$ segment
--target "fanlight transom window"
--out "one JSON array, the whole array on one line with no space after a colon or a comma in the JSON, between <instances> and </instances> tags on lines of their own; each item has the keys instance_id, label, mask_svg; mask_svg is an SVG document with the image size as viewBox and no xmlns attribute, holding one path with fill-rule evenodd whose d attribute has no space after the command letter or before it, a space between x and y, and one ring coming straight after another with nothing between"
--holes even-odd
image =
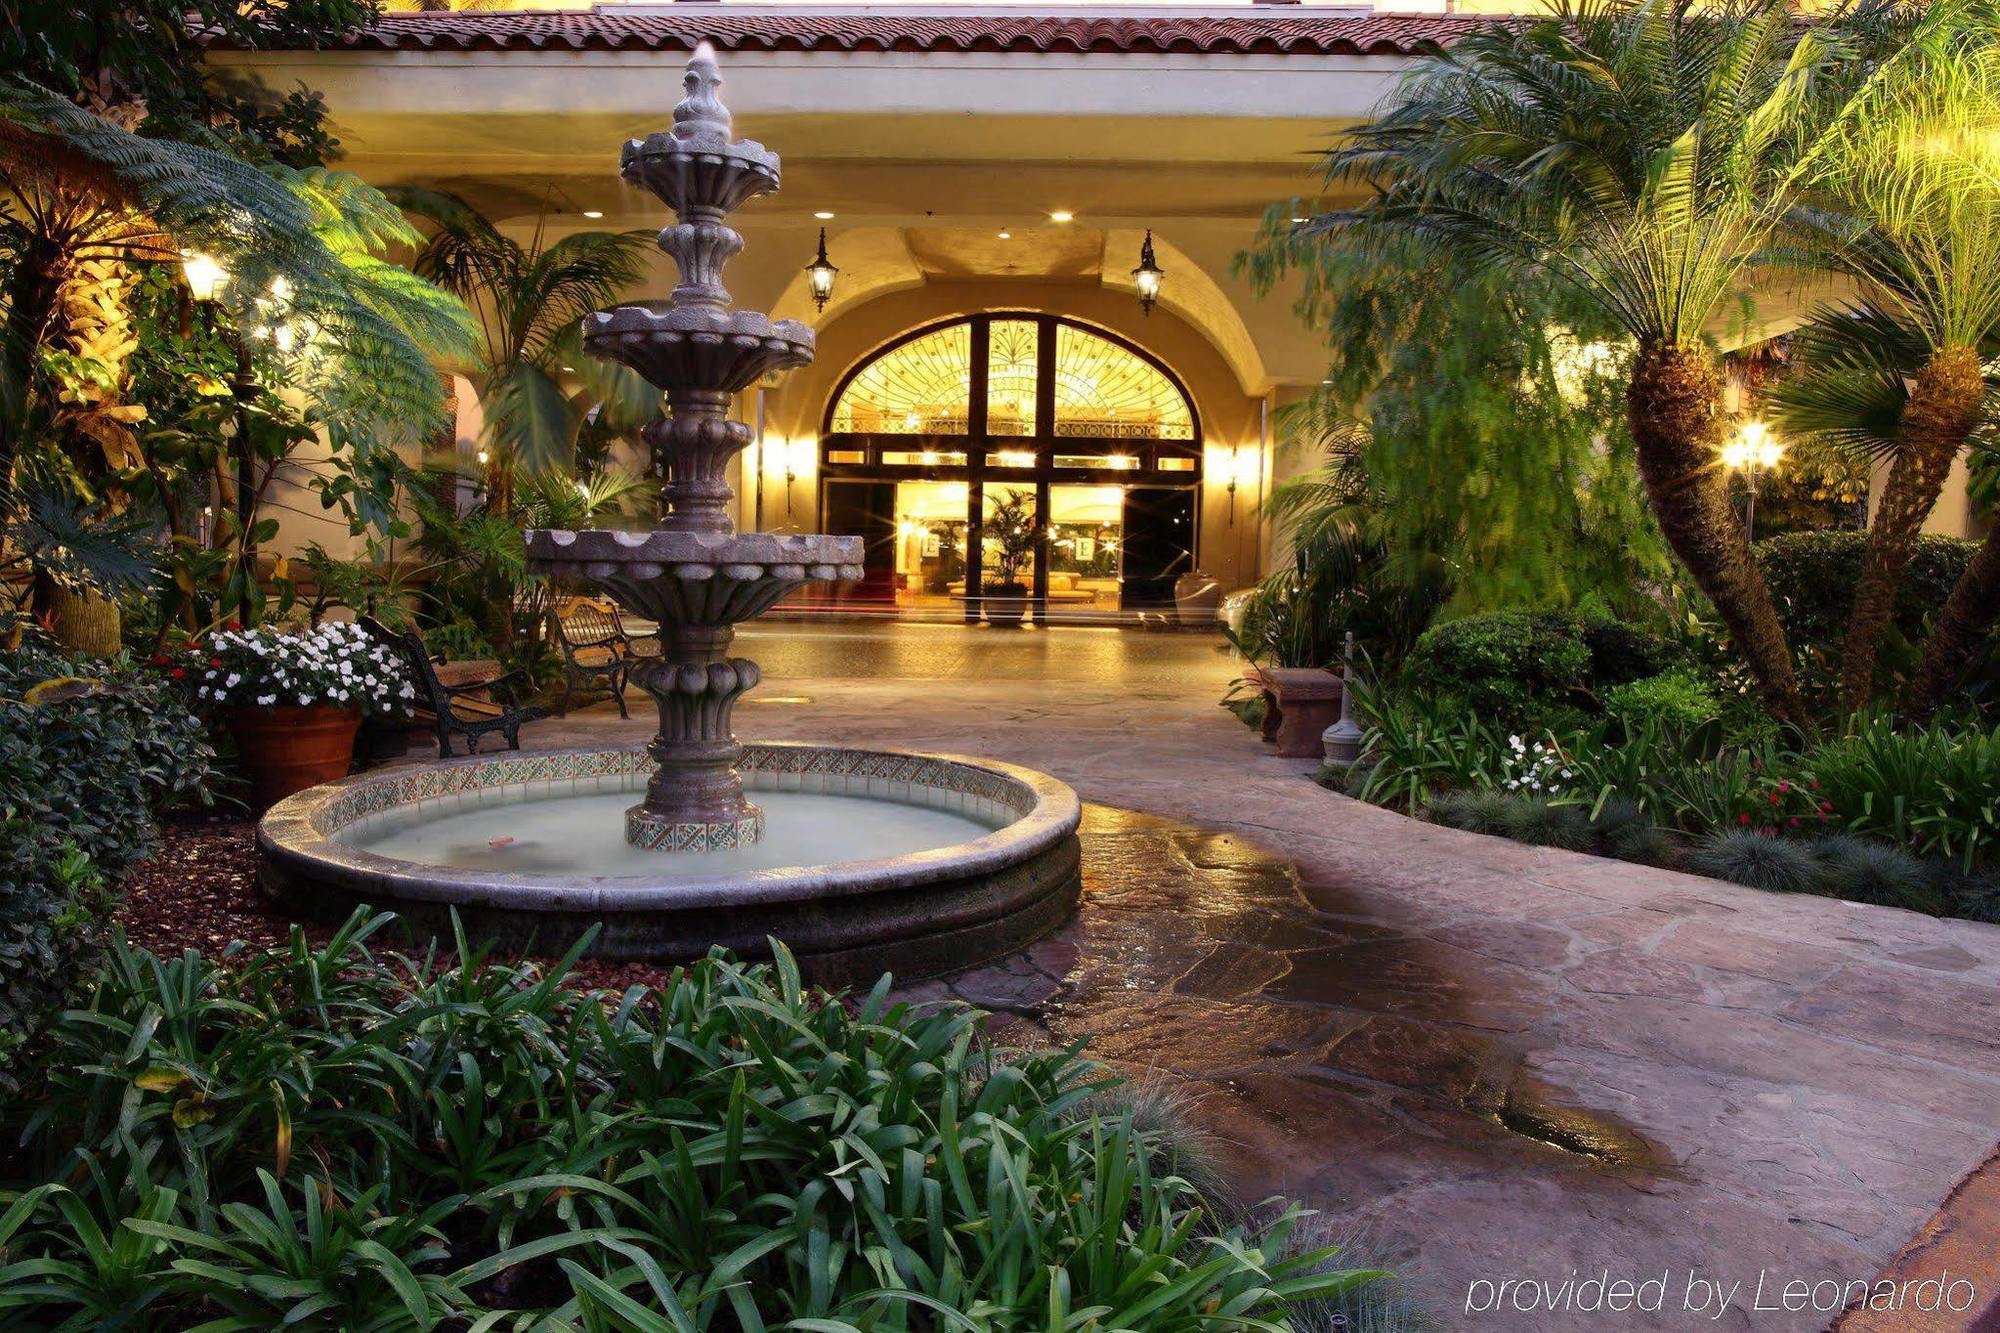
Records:
<instances>
[{"instance_id":1,"label":"fanlight transom window","mask_svg":"<svg viewBox=\"0 0 2000 1333\"><path fill-rule=\"evenodd\" d=\"M986 359L986 435L993 436L1037 435L1044 330L1053 330L1053 419L1049 432L1060 438L1194 440L1195 418L1187 398L1169 376L1148 359L1116 341L1074 324L997 316L988 323ZM974 340L971 320L928 331L890 348L853 374L835 404L828 427L835 433L962 436L971 431Z\"/></svg>"}]
</instances>

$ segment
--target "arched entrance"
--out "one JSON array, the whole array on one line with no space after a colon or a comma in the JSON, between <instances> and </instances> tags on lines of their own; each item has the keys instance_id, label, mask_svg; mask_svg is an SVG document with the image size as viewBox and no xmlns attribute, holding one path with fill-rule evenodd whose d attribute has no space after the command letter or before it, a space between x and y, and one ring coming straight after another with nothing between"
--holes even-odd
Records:
<instances>
[{"instance_id":1,"label":"arched entrance","mask_svg":"<svg viewBox=\"0 0 2000 1333\"><path fill-rule=\"evenodd\" d=\"M997 313L963 317L921 328L875 351L843 375L828 403L821 433L821 512L824 531L867 537L867 579L846 598L913 609L959 607L975 619L982 599L1011 572L1028 589L1035 615L1045 620L1105 618L1171 602L1174 579L1195 565L1202 455L1200 417L1179 377L1141 349L1106 331L1046 313Z\"/></svg>"}]
</instances>

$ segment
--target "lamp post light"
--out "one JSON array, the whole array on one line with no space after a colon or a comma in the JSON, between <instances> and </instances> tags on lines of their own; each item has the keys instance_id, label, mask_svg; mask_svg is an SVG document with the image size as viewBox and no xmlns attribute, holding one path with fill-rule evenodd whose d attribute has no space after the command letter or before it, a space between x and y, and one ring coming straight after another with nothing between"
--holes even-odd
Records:
<instances>
[{"instance_id":1,"label":"lamp post light","mask_svg":"<svg viewBox=\"0 0 2000 1333\"><path fill-rule=\"evenodd\" d=\"M230 390L235 403L235 423L237 454L235 469L236 511L247 538L254 511L254 469L250 454L248 409L256 388L249 345L230 319L211 318L211 326L233 351L237 366ZM194 302L211 312L221 301L223 291L233 277L222 263L201 252L185 252L182 257L183 276Z\"/></svg>"},{"instance_id":2,"label":"lamp post light","mask_svg":"<svg viewBox=\"0 0 2000 1333\"><path fill-rule=\"evenodd\" d=\"M227 270L214 258L199 252L185 252L182 257L183 275L191 295L196 302L205 303L215 301L229 277Z\"/></svg>"},{"instance_id":3,"label":"lamp post light","mask_svg":"<svg viewBox=\"0 0 2000 1333\"><path fill-rule=\"evenodd\" d=\"M1721 459L1726 469L1743 472L1746 476L1747 492L1745 516L1746 538L1754 541L1754 518L1759 475L1775 468L1784 454L1784 444L1774 436L1766 423L1755 419L1743 422L1736 437L1721 449Z\"/></svg>"},{"instance_id":4,"label":"lamp post light","mask_svg":"<svg viewBox=\"0 0 2000 1333\"><path fill-rule=\"evenodd\" d=\"M1148 228L1143 242L1139 265L1131 272L1142 308L1142 313L1148 316L1158 298L1165 272L1156 263L1151 232Z\"/></svg>"},{"instance_id":5,"label":"lamp post light","mask_svg":"<svg viewBox=\"0 0 2000 1333\"><path fill-rule=\"evenodd\" d=\"M829 260L826 250L826 230L822 226L819 230L817 254L812 263L807 266L806 270L816 311L823 311L825 305L831 296L838 270Z\"/></svg>"}]
</instances>

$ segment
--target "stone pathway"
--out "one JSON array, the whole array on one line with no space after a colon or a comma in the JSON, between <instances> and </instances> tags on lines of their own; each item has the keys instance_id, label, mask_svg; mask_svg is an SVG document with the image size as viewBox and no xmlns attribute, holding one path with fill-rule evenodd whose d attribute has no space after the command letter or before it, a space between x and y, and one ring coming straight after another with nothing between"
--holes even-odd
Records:
<instances>
[{"instance_id":1,"label":"stone pathway","mask_svg":"<svg viewBox=\"0 0 2000 1333\"><path fill-rule=\"evenodd\" d=\"M949 627L805 628L763 625L739 647L767 662L766 684L737 713L740 734L985 755L1040 768L1074 784L1087 802L1085 906L1067 928L1008 962L912 989L955 994L1010 1016L1027 1036L1067 1041L1089 1033L1100 1057L1186 1085L1250 1197L1284 1192L1366 1227L1371 1261L1404 1271L1447 1328L1825 1327L1831 1312L1782 1309L1785 1284L1873 1279L2000 1136L2000 928L1807 897L1788 897L1423 825L1325 792L1214 705L1233 667L1202 638L1079 630L1007 635ZM1608 1275L1637 1283L1661 1278L1662 1313L1509 1313L1524 1280L1557 1284ZM535 747L639 739L647 726L602 707L532 728ZM1717 1313L1710 1281L1735 1294L1718 1320L1687 1310L1691 1294Z\"/></svg>"}]
</instances>

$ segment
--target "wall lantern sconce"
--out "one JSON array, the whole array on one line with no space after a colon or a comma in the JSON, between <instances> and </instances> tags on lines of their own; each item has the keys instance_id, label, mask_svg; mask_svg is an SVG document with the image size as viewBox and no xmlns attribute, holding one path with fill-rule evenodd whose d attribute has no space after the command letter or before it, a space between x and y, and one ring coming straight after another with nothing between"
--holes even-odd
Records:
<instances>
[{"instance_id":1,"label":"wall lantern sconce","mask_svg":"<svg viewBox=\"0 0 2000 1333\"><path fill-rule=\"evenodd\" d=\"M821 226L819 233L817 253L813 262L807 266L806 270L816 311L823 311L825 305L831 296L838 270L829 260L826 250L826 230Z\"/></svg>"},{"instance_id":2,"label":"wall lantern sconce","mask_svg":"<svg viewBox=\"0 0 2000 1333\"><path fill-rule=\"evenodd\" d=\"M794 488L802 473L809 472L817 458L818 440L809 437L781 441L776 445L782 463L785 492L786 513L789 518L795 513Z\"/></svg>"},{"instance_id":3,"label":"wall lantern sconce","mask_svg":"<svg viewBox=\"0 0 2000 1333\"><path fill-rule=\"evenodd\" d=\"M1142 308L1142 313L1149 316L1152 308L1158 298L1164 274L1156 262L1151 233L1148 228L1143 242L1139 265L1131 272Z\"/></svg>"}]
</instances>

